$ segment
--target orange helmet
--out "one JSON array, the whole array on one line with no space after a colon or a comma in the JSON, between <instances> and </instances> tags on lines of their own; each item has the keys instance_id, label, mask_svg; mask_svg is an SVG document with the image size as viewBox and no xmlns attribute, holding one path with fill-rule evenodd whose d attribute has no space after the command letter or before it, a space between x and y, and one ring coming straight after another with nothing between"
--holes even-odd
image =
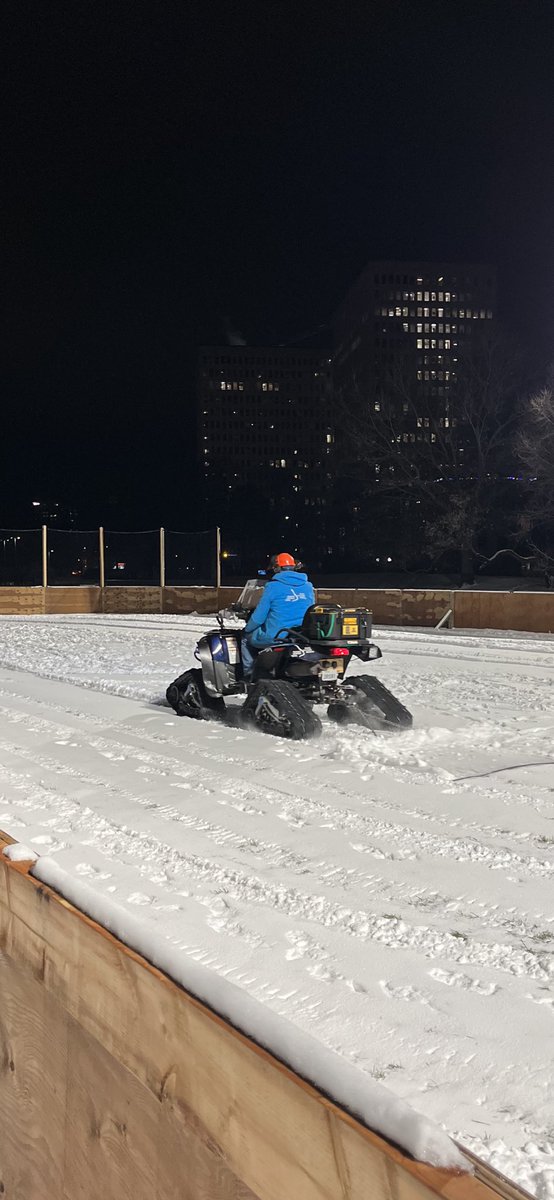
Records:
<instances>
[{"instance_id":1,"label":"orange helmet","mask_svg":"<svg viewBox=\"0 0 554 1200\"><path fill-rule=\"evenodd\" d=\"M294 569L296 566L296 562L293 556L285 552L272 556L270 562L271 568L275 571L287 569Z\"/></svg>"}]
</instances>

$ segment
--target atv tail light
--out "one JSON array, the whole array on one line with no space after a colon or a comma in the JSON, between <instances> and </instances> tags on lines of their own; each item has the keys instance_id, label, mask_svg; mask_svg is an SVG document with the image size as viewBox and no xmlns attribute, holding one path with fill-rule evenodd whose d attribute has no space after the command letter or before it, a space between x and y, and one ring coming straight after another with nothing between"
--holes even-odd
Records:
<instances>
[{"instance_id":1,"label":"atv tail light","mask_svg":"<svg viewBox=\"0 0 554 1200\"><path fill-rule=\"evenodd\" d=\"M348 656L349 652L347 648L338 647L334 647L329 652L331 657L344 657Z\"/></svg>"}]
</instances>

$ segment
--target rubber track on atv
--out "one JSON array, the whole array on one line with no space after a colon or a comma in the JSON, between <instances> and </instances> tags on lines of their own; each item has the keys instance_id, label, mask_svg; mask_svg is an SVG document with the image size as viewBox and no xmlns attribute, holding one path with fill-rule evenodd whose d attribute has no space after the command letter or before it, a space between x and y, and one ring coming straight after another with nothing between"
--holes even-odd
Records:
<instances>
[{"instance_id":1,"label":"rubber track on atv","mask_svg":"<svg viewBox=\"0 0 554 1200\"><path fill-rule=\"evenodd\" d=\"M212 697L208 694L203 681L201 669L195 668L186 671L168 686L166 693L166 699L177 715L199 720L207 720L217 718L223 718L225 714L225 705L223 699L218 697ZM187 704L182 696L189 681L193 683L197 690L201 704L200 708Z\"/></svg>"},{"instance_id":2,"label":"rubber track on atv","mask_svg":"<svg viewBox=\"0 0 554 1200\"><path fill-rule=\"evenodd\" d=\"M381 680L374 676L366 675L362 676L348 676L344 683L352 686L363 692L370 702L376 706L382 713L384 719L389 726L400 728L411 728L413 723L413 717L407 709L386 687Z\"/></svg>"},{"instance_id":3,"label":"rubber track on atv","mask_svg":"<svg viewBox=\"0 0 554 1200\"><path fill-rule=\"evenodd\" d=\"M289 737L295 741L317 736L321 733L322 728L320 719L303 699L294 686L286 682L271 679L266 681L261 681L254 686L243 706L242 713L248 723L253 722L256 728L276 736ZM256 708L261 696L266 696L268 700L273 701L289 724L289 730L279 726L276 722L265 724L255 717Z\"/></svg>"}]
</instances>

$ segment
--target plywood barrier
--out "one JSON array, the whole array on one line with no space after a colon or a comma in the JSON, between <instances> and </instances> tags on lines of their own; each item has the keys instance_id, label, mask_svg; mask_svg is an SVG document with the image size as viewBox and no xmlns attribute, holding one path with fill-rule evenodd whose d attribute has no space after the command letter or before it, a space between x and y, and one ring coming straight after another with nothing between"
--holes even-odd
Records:
<instances>
[{"instance_id":1,"label":"plywood barrier","mask_svg":"<svg viewBox=\"0 0 554 1200\"><path fill-rule=\"evenodd\" d=\"M337 603L350 607L362 606L372 610L375 623L402 626L435 627L449 609L453 611L453 626L458 629L471 628L518 630L540 633L554 633L554 592L501 592L451 591L444 589L337 589L319 588L317 594L320 603ZM0 615L35 615L65 613L95 613L120 614L135 613L166 614L211 613L232 604L238 597L240 588L128 586L104 587L0 587Z\"/></svg>"},{"instance_id":2,"label":"plywood barrier","mask_svg":"<svg viewBox=\"0 0 554 1200\"><path fill-rule=\"evenodd\" d=\"M401 599L402 593L396 589L377 590L363 589L337 589L319 588L317 592L317 598L319 603L338 603L345 607L365 607L371 609L375 621L379 623L397 625L401 624L402 618Z\"/></svg>"},{"instance_id":3,"label":"plywood barrier","mask_svg":"<svg viewBox=\"0 0 554 1200\"><path fill-rule=\"evenodd\" d=\"M152 586L109 586L102 589L103 612L111 614L140 613L157 614L161 612L161 588Z\"/></svg>"},{"instance_id":4,"label":"plywood barrier","mask_svg":"<svg viewBox=\"0 0 554 1200\"><path fill-rule=\"evenodd\" d=\"M44 611L44 589L40 587L19 587L9 586L0 588L0 615L41 615Z\"/></svg>"},{"instance_id":5,"label":"plywood barrier","mask_svg":"<svg viewBox=\"0 0 554 1200\"><path fill-rule=\"evenodd\" d=\"M45 614L84 613L92 613L96 614L102 612L102 589L98 586L80 586L76 587L70 586L62 587L47 587L44 591L44 610Z\"/></svg>"},{"instance_id":6,"label":"plywood barrier","mask_svg":"<svg viewBox=\"0 0 554 1200\"><path fill-rule=\"evenodd\" d=\"M186 614L194 612L203 613L214 613L227 602L220 599L216 588L198 587L168 587L162 588L162 612L170 614Z\"/></svg>"},{"instance_id":7,"label":"plywood barrier","mask_svg":"<svg viewBox=\"0 0 554 1200\"><path fill-rule=\"evenodd\" d=\"M0 1192L9 1200L218 1200L427 1200L492 1200L495 1194L517 1198L523 1195L489 1171L492 1181L420 1165L372 1133L55 893L28 875L28 864L9 864L1 855L0 837Z\"/></svg>"},{"instance_id":8,"label":"plywood barrier","mask_svg":"<svg viewBox=\"0 0 554 1200\"><path fill-rule=\"evenodd\" d=\"M516 630L540 633L554 633L554 593L526 593L457 591L452 593L453 603L454 625L458 628L474 628Z\"/></svg>"},{"instance_id":9,"label":"plywood barrier","mask_svg":"<svg viewBox=\"0 0 554 1200\"><path fill-rule=\"evenodd\" d=\"M426 590L412 589L401 591L401 625L431 627L435 627L452 605L452 593L447 590Z\"/></svg>"}]
</instances>

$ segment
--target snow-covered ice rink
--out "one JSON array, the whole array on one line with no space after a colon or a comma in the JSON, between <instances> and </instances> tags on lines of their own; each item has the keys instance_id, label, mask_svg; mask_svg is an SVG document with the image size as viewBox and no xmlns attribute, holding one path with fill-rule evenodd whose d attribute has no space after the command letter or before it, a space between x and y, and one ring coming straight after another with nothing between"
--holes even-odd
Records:
<instances>
[{"instance_id":1,"label":"snow-covered ice rink","mask_svg":"<svg viewBox=\"0 0 554 1200\"><path fill-rule=\"evenodd\" d=\"M542 1200L554 1197L554 644L548 637L376 629L384 658L370 667L414 713L414 730L394 736L326 726L321 740L301 745L178 718L161 702L168 682L191 664L196 638L214 622L204 617L72 617L0 618L0 828L131 913L148 934L239 987L422 1113Z\"/></svg>"}]
</instances>

